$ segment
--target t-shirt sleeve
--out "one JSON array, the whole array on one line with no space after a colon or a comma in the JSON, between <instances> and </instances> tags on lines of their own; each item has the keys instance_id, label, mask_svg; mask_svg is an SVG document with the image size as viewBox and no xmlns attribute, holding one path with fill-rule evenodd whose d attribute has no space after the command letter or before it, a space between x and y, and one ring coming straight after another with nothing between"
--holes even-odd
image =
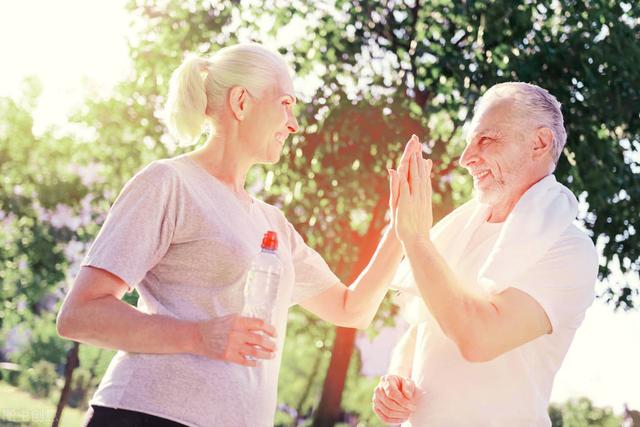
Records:
<instances>
[{"instance_id":1,"label":"t-shirt sleeve","mask_svg":"<svg viewBox=\"0 0 640 427\"><path fill-rule=\"evenodd\" d=\"M554 331L564 328L577 328L581 323L587 309L592 303L594 299L598 267L598 257L596 249L590 239L585 236L572 236L560 240L530 271L518 278L508 286L524 291L536 300L546 312Z\"/></svg>"},{"instance_id":2,"label":"t-shirt sleeve","mask_svg":"<svg viewBox=\"0 0 640 427\"><path fill-rule=\"evenodd\" d=\"M313 249L306 244L303 239L290 223L287 222L289 238L294 269L295 279L291 300L291 305L299 304L307 299L319 294L342 281L334 274L321 256Z\"/></svg>"},{"instance_id":3,"label":"t-shirt sleeve","mask_svg":"<svg viewBox=\"0 0 640 427\"><path fill-rule=\"evenodd\" d=\"M82 265L104 269L121 278L128 286L130 292L143 279L148 271L152 269L165 254L171 242L175 228L177 212L176 199L176 175L171 166L155 162L142 170L126 183L108 213L106 219L83 261Z\"/></svg>"}]
</instances>

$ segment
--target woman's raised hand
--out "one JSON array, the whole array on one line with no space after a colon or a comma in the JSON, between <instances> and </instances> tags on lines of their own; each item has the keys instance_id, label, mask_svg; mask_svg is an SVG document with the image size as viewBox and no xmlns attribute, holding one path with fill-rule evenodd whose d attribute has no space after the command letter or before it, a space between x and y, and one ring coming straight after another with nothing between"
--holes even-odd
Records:
<instances>
[{"instance_id":1,"label":"woman's raised hand","mask_svg":"<svg viewBox=\"0 0 640 427\"><path fill-rule=\"evenodd\" d=\"M415 143L419 144L414 136L408 143L400 165L398 171L390 170L391 203L394 220L393 221L398 238L403 242L418 238L428 237L431 228L433 223L431 173L433 162L429 159L423 159L421 151L417 151L411 147Z\"/></svg>"},{"instance_id":2,"label":"woman's raised hand","mask_svg":"<svg viewBox=\"0 0 640 427\"><path fill-rule=\"evenodd\" d=\"M409 176L409 164L412 156L417 153L422 153L421 145L417 136L413 134L412 136L405 146L405 148L398 165L397 174L407 180ZM392 224L395 224L395 211L397 206L400 180L396 180L390 179L390 194L389 203L392 214L391 220ZM392 169L388 170L391 179L393 173L397 172Z\"/></svg>"}]
</instances>

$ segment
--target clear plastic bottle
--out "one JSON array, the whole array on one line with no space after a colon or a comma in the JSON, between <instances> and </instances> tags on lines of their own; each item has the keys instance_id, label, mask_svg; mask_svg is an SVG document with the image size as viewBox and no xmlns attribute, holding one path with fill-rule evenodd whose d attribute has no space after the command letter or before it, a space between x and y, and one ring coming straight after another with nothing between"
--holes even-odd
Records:
<instances>
[{"instance_id":1,"label":"clear plastic bottle","mask_svg":"<svg viewBox=\"0 0 640 427\"><path fill-rule=\"evenodd\" d=\"M273 324L273 312L275 308L282 269L282 264L277 255L278 241L276 231L267 231L264 235L261 246L262 250L252 262L246 279L244 291L244 306L242 314L249 317L256 317L262 319L269 324Z\"/></svg>"}]
</instances>

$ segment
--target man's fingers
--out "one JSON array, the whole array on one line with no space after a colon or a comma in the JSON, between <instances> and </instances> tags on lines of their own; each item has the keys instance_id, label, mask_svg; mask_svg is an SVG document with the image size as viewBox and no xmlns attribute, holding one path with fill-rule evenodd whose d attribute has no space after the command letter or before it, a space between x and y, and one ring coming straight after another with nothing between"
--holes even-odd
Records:
<instances>
[{"instance_id":1,"label":"man's fingers","mask_svg":"<svg viewBox=\"0 0 640 427\"><path fill-rule=\"evenodd\" d=\"M406 378L402 378L402 381L400 387L401 387L401 391L406 398L411 401L413 399L415 392L415 386L414 382L410 379Z\"/></svg>"},{"instance_id":2,"label":"man's fingers","mask_svg":"<svg viewBox=\"0 0 640 427\"><path fill-rule=\"evenodd\" d=\"M411 414L410 410L400 407L392 401L385 397L383 392L381 396L376 393L373 402L376 407L383 413L388 417L395 418L400 418L407 417Z\"/></svg>"},{"instance_id":3,"label":"man's fingers","mask_svg":"<svg viewBox=\"0 0 640 427\"><path fill-rule=\"evenodd\" d=\"M418 167L420 174L420 178L423 182L424 181L429 178L427 174L426 159L422 158L421 154L418 157Z\"/></svg>"},{"instance_id":4,"label":"man's fingers","mask_svg":"<svg viewBox=\"0 0 640 427\"><path fill-rule=\"evenodd\" d=\"M425 161L424 159L425 169L425 173L426 177L427 185L428 196L430 197L432 193L432 184L431 175L433 167L433 161L430 159L426 159Z\"/></svg>"},{"instance_id":5,"label":"man's fingers","mask_svg":"<svg viewBox=\"0 0 640 427\"><path fill-rule=\"evenodd\" d=\"M406 398L400 390L401 388L401 379L397 377L391 381L386 383L381 387L376 388L374 395L384 402L390 409L401 411L407 412L407 411L411 412L415 411L416 407L414 403L410 399Z\"/></svg>"},{"instance_id":6,"label":"man's fingers","mask_svg":"<svg viewBox=\"0 0 640 427\"><path fill-rule=\"evenodd\" d=\"M418 155L419 154L415 153L411 156L409 169L410 183L410 190L412 194L418 189L420 185L419 181L420 177Z\"/></svg>"},{"instance_id":7,"label":"man's fingers","mask_svg":"<svg viewBox=\"0 0 640 427\"><path fill-rule=\"evenodd\" d=\"M398 402L391 396L390 396L388 391L381 388L376 388L374 391L374 397L376 402L383 404L385 408L389 410L401 412L408 412L409 409Z\"/></svg>"},{"instance_id":8,"label":"man's fingers","mask_svg":"<svg viewBox=\"0 0 640 427\"><path fill-rule=\"evenodd\" d=\"M384 423L389 424L400 424L404 422L408 419L408 417L403 419L389 417L377 407L376 407L374 403L373 409L376 414Z\"/></svg>"}]
</instances>

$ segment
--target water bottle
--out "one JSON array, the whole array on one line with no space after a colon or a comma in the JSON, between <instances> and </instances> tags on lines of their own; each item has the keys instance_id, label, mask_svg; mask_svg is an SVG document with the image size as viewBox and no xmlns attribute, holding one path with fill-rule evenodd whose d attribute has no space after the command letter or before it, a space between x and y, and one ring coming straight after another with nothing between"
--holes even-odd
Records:
<instances>
[{"instance_id":1,"label":"water bottle","mask_svg":"<svg viewBox=\"0 0 640 427\"><path fill-rule=\"evenodd\" d=\"M273 324L273 313L276 303L280 278L282 271L282 264L277 255L278 241L276 231L267 231L264 235L261 246L261 251L252 262L246 280L244 290L244 306L242 314L248 317L254 317L262 319L269 324Z\"/></svg>"}]
</instances>

